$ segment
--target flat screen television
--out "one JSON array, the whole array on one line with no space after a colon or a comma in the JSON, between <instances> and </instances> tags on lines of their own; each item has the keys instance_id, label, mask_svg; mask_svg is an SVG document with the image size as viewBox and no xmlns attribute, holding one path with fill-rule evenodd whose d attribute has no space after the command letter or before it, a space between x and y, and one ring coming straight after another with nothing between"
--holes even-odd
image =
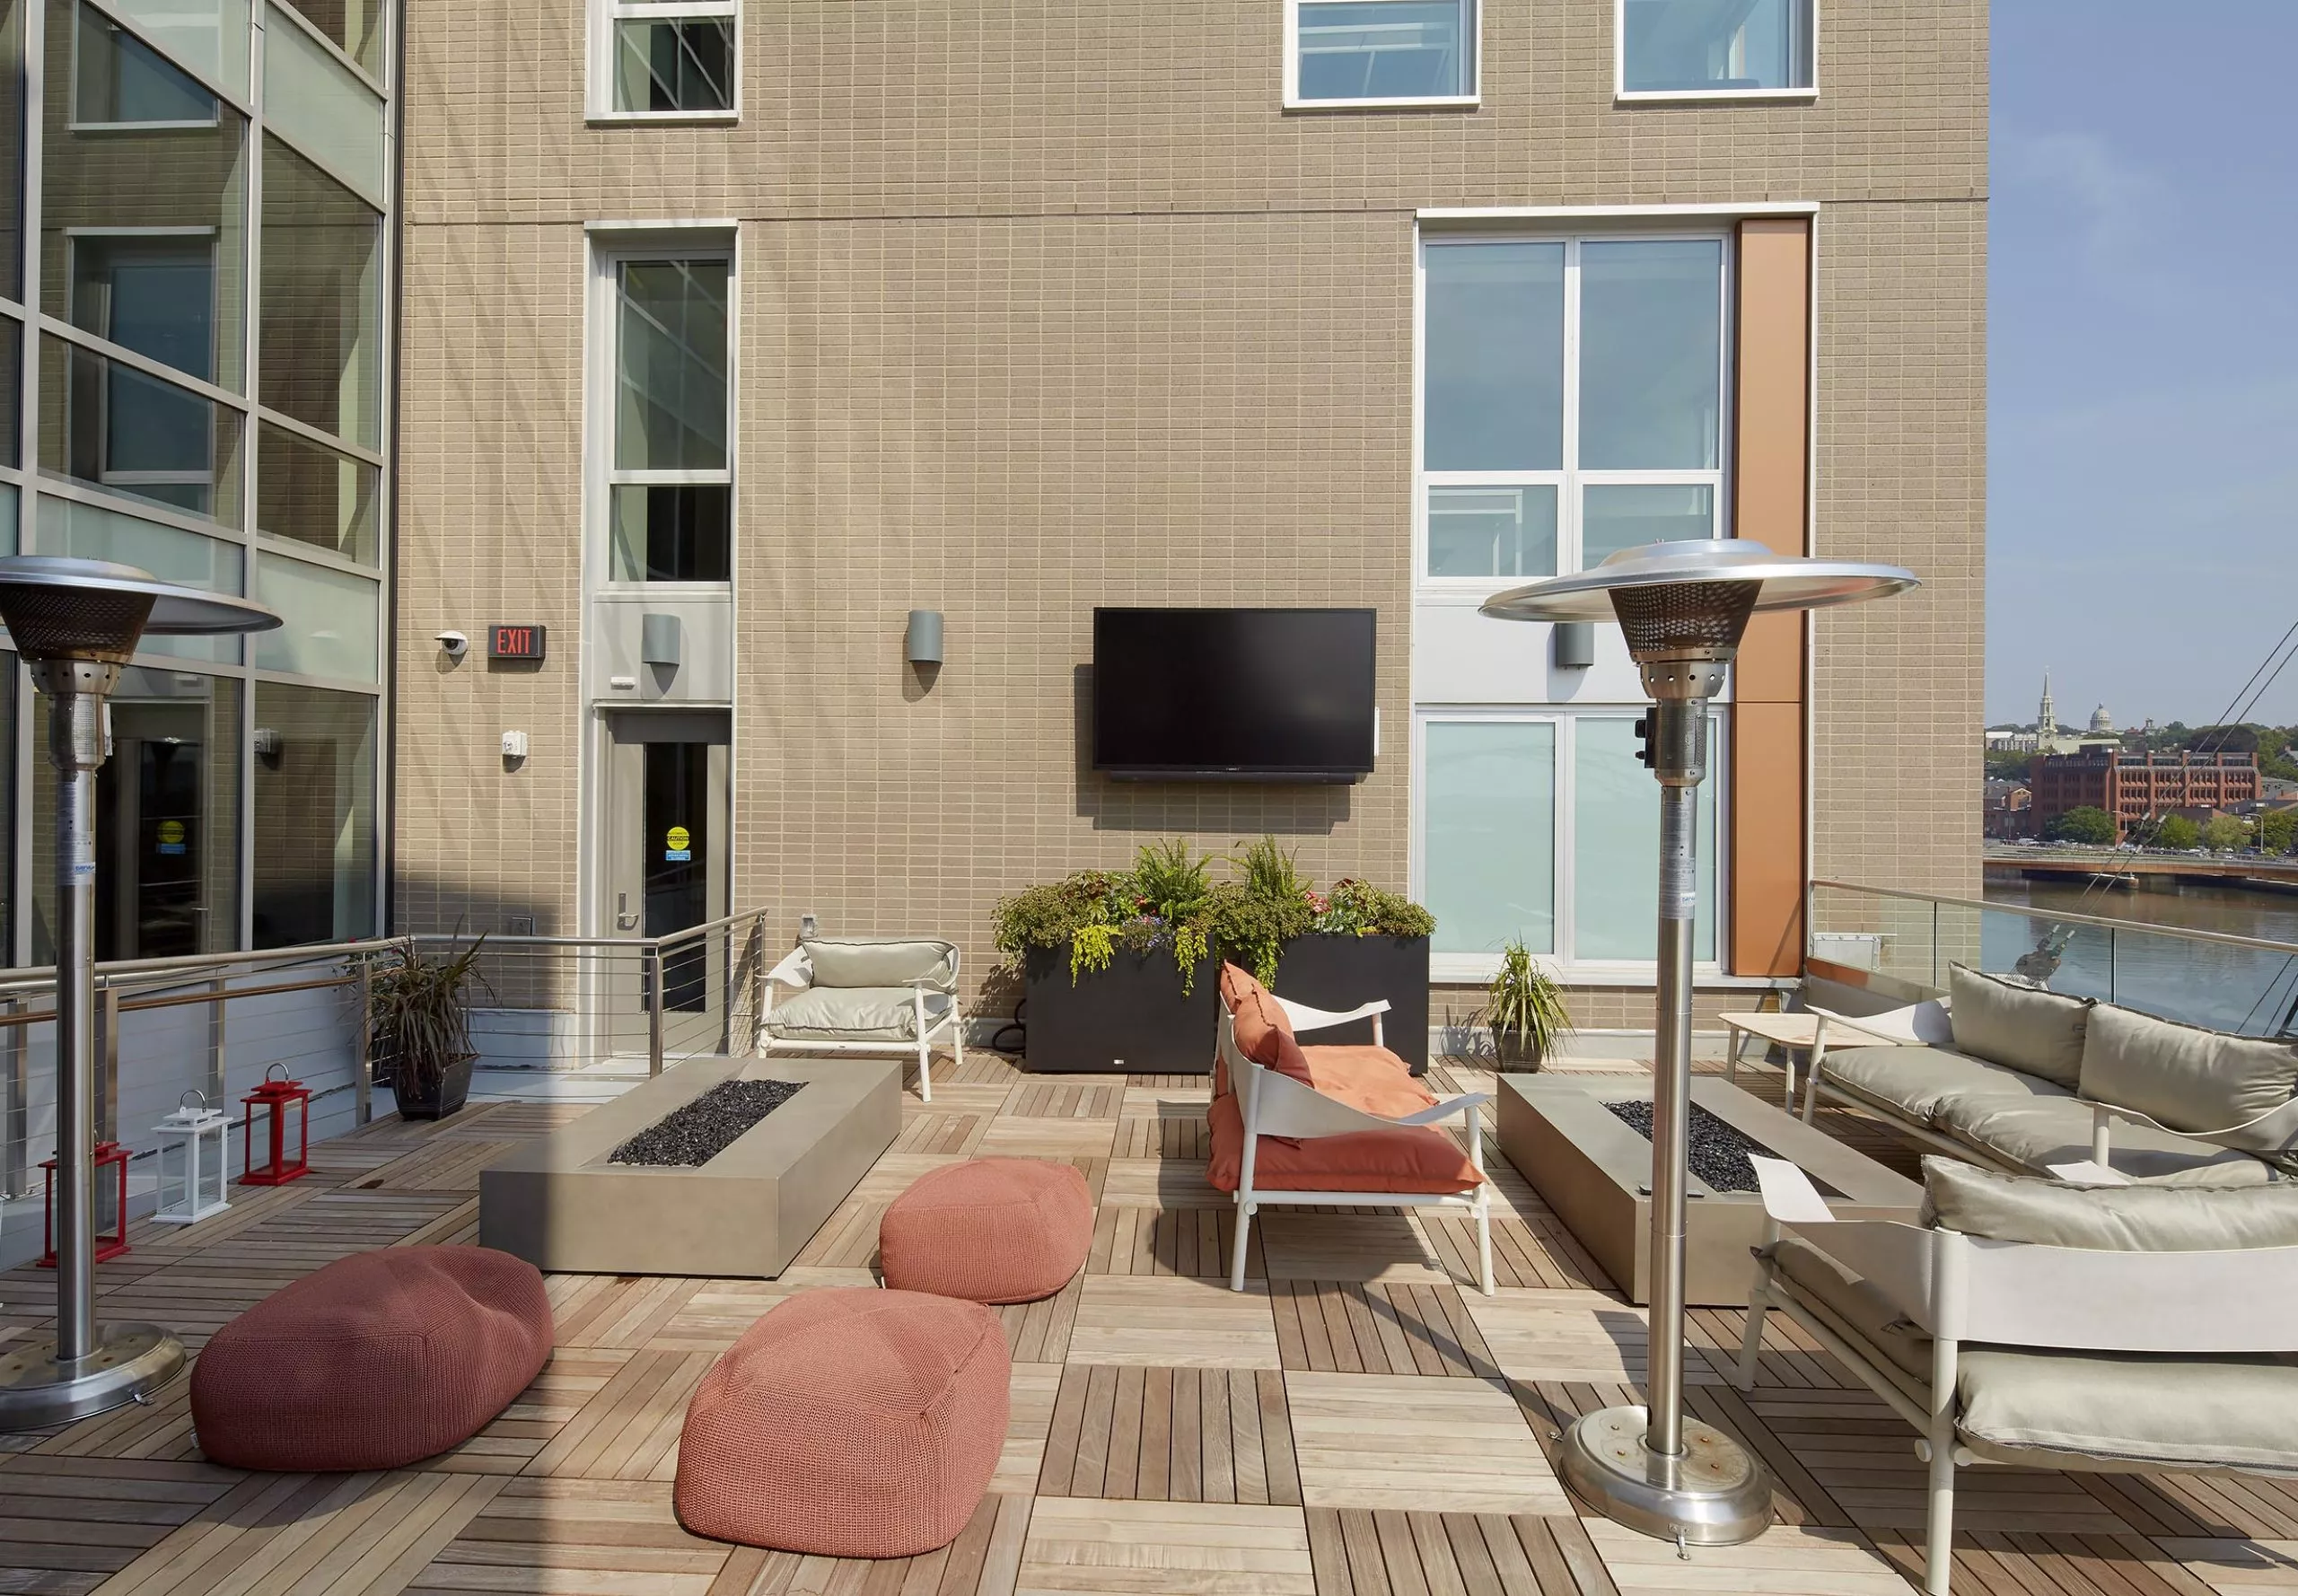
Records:
<instances>
[{"instance_id":1,"label":"flat screen television","mask_svg":"<svg viewBox=\"0 0 2298 1596\"><path fill-rule=\"evenodd\" d=\"M1353 783L1372 772L1375 737L1375 612L1370 609L1162 609L1104 607L1094 610L1092 746L1093 769L1117 779Z\"/></svg>"}]
</instances>

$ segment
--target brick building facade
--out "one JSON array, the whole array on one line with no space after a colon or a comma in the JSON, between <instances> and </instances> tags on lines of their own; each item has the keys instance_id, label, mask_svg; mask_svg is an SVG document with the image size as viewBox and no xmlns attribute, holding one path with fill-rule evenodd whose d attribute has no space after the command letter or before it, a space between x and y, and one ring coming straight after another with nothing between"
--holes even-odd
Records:
<instances>
[{"instance_id":1,"label":"brick building facade","mask_svg":"<svg viewBox=\"0 0 2298 1596\"><path fill-rule=\"evenodd\" d=\"M2031 772L2033 822L2038 827L2077 807L2096 807L2116 819L2118 836L2147 820L2180 811L2215 811L2253 802L2260 796L2259 774L2254 755L2248 752L2197 753L2190 751L2135 753L2105 749L2068 755L2038 757Z\"/></svg>"}]
</instances>

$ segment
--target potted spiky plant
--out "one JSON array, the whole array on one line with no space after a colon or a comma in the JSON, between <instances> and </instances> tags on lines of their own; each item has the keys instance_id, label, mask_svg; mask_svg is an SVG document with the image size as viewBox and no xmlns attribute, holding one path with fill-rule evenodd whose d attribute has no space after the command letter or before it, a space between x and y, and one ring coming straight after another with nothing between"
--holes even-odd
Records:
<instances>
[{"instance_id":1,"label":"potted spiky plant","mask_svg":"<svg viewBox=\"0 0 2298 1596\"><path fill-rule=\"evenodd\" d=\"M1491 1036L1499 1069L1535 1072L1573 1029L1561 987L1535 961L1522 939L1513 939L1503 948L1501 966L1487 987L1487 1000L1479 1016Z\"/></svg>"},{"instance_id":2,"label":"potted spiky plant","mask_svg":"<svg viewBox=\"0 0 2298 1596\"><path fill-rule=\"evenodd\" d=\"M397 961L379 967L370 984L370 1024L373 1056L391 1060L392 1087L402 1118L436 1120L460 1110L467 1100L476 1053L469 1042L467 992L473 987L494 995L475 965L486 938L483 933L477 940L442 957L430 959L405 942L396 948Z\"/></svg>"}]
</instances>

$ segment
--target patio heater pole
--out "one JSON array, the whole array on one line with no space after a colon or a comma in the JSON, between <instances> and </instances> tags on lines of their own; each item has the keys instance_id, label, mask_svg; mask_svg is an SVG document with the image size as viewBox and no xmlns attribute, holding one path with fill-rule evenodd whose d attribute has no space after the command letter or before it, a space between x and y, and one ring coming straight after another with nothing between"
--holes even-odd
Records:
<instances>
[{"instance_id":1,"label":"patio heater pole","mask_svg":"<svg viewBox=\"0 0 2298 1596\"><path fill-rule=\"evenodd\" d=\"M0 619L50 706L48 755L56 777L57 1153L53 1192L57 1305L53 1336L13 1345L0 1359L0 1432L63 1424L142 1399L180 1371L186 1357L180 1342L163 1329L137 1323L100 1329L95 1314L94 1048L95 774L108 756L108 696L145 632L220 634L276 627L280 618L263 607L164 584L134 567L86 560L18 556L0 559Z\"/></svg>"},{"instance_id":2,"label":"patio heater pole","mask_svg":"<svg viewBox=\"0 0 2298 1596\"><path fill-rule=\"evenodd\" d=\"M1623 1525L1684 1545L1732 1545L1757 1537L1769 1524L1771 1485L1762 1466L1721 1430L1684 1417L1682 1394L1694 930L1697 903L1696 799L1707 763L1707 705L1722 689L1750 617L1758 610L1815 608L1883 596L1916 585L1913 574L1893 566L1781 557L1762 545L1736 539L1662 543L1618 552L1593 570L1499 593L1482 610L1495 618L1557 622L1618 620L1653 705L1639 730L1647 737L1646 760L1662 785L1655 999L1648 1406L1609 1407L1582 1416L1562 1440L1557 1471L1574 1495Z\"/></svg>"}]
</instances>

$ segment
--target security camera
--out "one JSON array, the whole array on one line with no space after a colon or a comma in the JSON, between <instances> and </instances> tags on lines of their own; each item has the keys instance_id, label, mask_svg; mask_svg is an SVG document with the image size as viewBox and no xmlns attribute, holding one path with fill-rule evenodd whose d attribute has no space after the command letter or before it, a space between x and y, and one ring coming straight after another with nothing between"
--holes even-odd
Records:
<instances>
[{"instance_id":1,"label":"security camera","mask_svg":"<svg viewBox=\"0 0 2298 1596\"><path fill-rule=\"evenodd\" d=\"M469 645L469 640L463 632L448 630L435 635L435 641L451 656L459 658L466 653Z\"/></svg>"}]
</instances>

